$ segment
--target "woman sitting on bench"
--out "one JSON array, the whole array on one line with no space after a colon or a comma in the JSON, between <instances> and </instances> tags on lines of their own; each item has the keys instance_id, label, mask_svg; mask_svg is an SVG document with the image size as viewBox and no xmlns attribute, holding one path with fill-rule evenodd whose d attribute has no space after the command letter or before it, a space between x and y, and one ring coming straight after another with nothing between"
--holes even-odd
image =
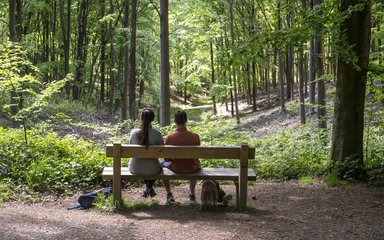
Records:
<instances>
[{"instance_id":1,"label":"woman sitting on bench","mask_svg":"<svg viewBox=\"0 0 384 240\"><path fill-rule=\"evenodd\" d=\"M142 111L141 117L141 123L140 128L136 128L131 131L130 136L130 144L138 144L147 146L152 145L163 145L164 143L162 135L158 130L152 128L151 123L154 119L154 114L153 110L147 108ZM159 162L157 158L137 158L133 157L129 162L129 170L132 174L145 175L155 175L160 173L162 169ZM154 191L153 186L156 180L144 180L145 184L145 188L142 193L142 196L146 198L146 197L150 196L151 198L155 196L156 192Z\"/></svg>"}]
</instances>

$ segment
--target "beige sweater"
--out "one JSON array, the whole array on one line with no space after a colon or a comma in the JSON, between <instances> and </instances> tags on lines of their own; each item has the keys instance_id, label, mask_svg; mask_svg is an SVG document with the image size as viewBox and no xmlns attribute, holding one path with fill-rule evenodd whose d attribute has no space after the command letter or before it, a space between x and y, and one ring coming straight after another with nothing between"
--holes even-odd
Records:
<instances>
[{"instance_id":1,"label":"beige sweater","mask_svg":"<svg viewBox=\"0 0 384 240\"><path fill-rule=\"evenodd\" d=\"M157 158L132 158L129 162L128 166L131 173L141 175L153 175L157 174L161 171L161 167ZM164 141L163 140L162 135L158 130L151 128L149 130L149 145L164 145ZM139 139L138 137L141 130L139 129L133 129L130 134L130 144L139 144Z\"/></svg>"}]
</instances>

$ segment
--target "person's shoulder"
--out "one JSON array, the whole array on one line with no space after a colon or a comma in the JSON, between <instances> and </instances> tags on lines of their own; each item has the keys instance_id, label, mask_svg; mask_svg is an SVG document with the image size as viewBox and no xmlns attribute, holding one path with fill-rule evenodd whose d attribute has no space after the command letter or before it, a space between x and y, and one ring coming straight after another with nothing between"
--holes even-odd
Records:
<instances>
[{"instance_id":1,"label":"person's shoulder","mask_svg":"<svg viewBox=\"0 0 384 240\"><path fill-rule=\"evenodd\" d=\"M133 135L137 134L142 130L138 128L135 128L131 130L130 134Z\"/></svg>"},{"instance_id":2,"label":"person's shoulder","mask_svg":"<svg viewBox=\"0 0 384 240\"><path fill-rule=\"evenodd\" d=\"M189 133L193 135L198 137L199 135L196 133L188 130Z\"/></svg>"},{"instance_id":3,"label":"person's shoulder","mask_svg":"<svg viewBox=\"0 0 384 240\"><path fill-rule=\"evenodd\" d=\"M173 143L173 139L174 141L176 134L175 136L176 132L175 132L168 134L165 138L166 145L167 144L171 144L172 141Z\"/></svg>"},{"instance_id":4,"label":"person's shoulder","mask_svg":"<svg viewBox=\"0 0 384 240\"><path fill-rule=\"evenodd\" d=\"M155 128L151 128L150 131L157 135L162 135L162 133L160 132L161 131Z\"/></svg>"}]
</instances>

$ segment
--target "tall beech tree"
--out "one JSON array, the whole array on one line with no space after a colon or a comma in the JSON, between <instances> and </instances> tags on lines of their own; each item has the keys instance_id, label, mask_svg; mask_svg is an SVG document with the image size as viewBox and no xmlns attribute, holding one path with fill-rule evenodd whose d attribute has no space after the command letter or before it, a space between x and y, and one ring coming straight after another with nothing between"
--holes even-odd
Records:
<instances>
[{"instance_id":1,"label":"tall beech tree","mask_svg":"<svg viewBox=\"0 0 384 240\"><path fill-rule=\"evenodd\" d=\"M124 15L124 19L123 26L126 30L125 36L124 37L125 41L124 48L124 77L122 93L122 104L121 108L122 112L121 117L122 115L122 120L127 120L128 104L127 97L128 93L128 89L130 72L130 68L129 63L130 65L129 58L129 35L127 29L128 31L129 23L129 8L130 10L129 4L129 0L125 0Z\"/></svg>"},{"instance_id":2,"label":"tall beech tree","mask_svg":"<svg viewBox=\"0 0 384 240\"><path fill-rule=\"evenodd\" d=\"M132 11L131 16L131 32L130 47L129 64L130 68L129 79L129 118L134 120L136 117L136 64L136 40L137 32L136 34L137 16L137 0L131 0L131 7Z\"/></svg>"},{"instance_id":3,"label":"tall beech tree","mask_svg":"<svg viewBox=\"0 0 384 240\"><path fill-rule=\"evenodd\" d=\"M341 54L338 59L338 68L336 84L336 95L332 136L331 155L331 163L335 165L340 177L345 177L346 174L353 175L348 177L363 178L365 174L364 169L363 141L364 121L364 108L370 45L371 25L371 4L370 0L365 1L355 0L342 0L340 4L340 9L342 12L347 11L352 7L362 4L362 9L352 11L342 23L340 29L340 39L350 46L352 56L356 58L356 61L352 61L351 56L347 54ZM348 49L346 45L344 49Z\"/></svg>"},{"instance_id":4,"label":"tall beech tree","mask_svg":"<svg viewBox=\"0 0 384 240\"><path fill-rule=\"evenodd\" d=\"M160 0L160 44L161 42L160 51L160 72L161 80L160 89L161 87L160 121L162 126L168 126L170 123L170 90L169 73L170 69L169 60L169 29L168 14L169 4L168 0Z\"/></svg>"},{"instance_id":5,"label":"tall beech tree","mask_svg":"<svg viewBox=\"0 0 384 240\"><path fill-rule=\"evenodd\" d=\"M318 93L317 95L318 99L317 103L318 109L318 127L324 129L327 127L326 114L326 101L325 96L326 92L325 88L324 71L324 64L323 57L324 59L323 46L323 40L322 27L323 27L321 23L316 23L315 27L314 48L316 72L316 78ZM314 6L318 6L323 3L323 0L314 0Z\"/></svg>"}]
</instances>

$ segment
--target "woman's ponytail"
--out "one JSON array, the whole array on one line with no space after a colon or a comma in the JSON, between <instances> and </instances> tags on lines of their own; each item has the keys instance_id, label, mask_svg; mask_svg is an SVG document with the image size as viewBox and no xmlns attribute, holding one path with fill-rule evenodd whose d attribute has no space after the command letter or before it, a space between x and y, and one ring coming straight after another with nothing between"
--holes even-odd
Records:
<instances>
[{"instance_id":1,"label":"woman's ponytail","mask_svg":"<svg viewBox=\"0 0 384 240\"><path fill-rule=\"evenodd\" d=\"M144 109L141 115L141 127L140 125L141 131L141 138L139 142L142 145L146 145L148 148L149 144L149 130L151 126L151 123L154 119L154 114L153 110L147 108L145 109Z\"/></svg>"}]
</instances>

